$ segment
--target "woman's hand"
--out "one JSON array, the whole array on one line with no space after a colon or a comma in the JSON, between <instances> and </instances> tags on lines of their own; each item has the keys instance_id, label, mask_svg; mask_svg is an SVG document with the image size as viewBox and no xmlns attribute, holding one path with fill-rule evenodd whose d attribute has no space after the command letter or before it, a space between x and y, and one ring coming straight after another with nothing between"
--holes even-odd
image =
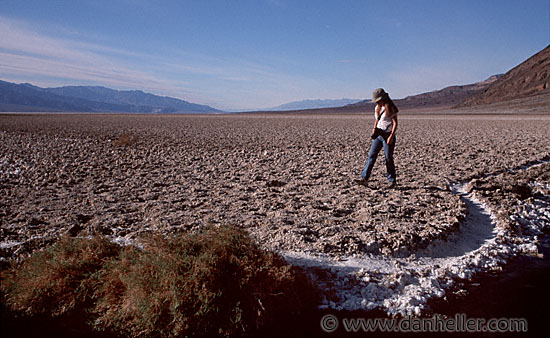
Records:
<instances>
[{"instance_id":1,"label":"woman's hand","mask_svg":"<svg viewBox=\"0 0 550 338\"><path fill-rule=\"evenodd\" d=\"M390 145L392 144L394 140L393 135L394 134L390 134L390 135L387 140L387 144Z\"/></svg>"}]
</instances>

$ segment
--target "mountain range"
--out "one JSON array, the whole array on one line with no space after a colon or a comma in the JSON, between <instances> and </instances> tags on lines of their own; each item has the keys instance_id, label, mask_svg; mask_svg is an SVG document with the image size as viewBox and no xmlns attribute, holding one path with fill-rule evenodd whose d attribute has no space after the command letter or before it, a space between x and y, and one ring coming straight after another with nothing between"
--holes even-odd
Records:
<instances>
[{"instance_id":1,"label":"mountain range","mask_svg":"<svg viewBox=\"0 0 550 338\"><path fill-rule=\"evenodd\" d=\"M550 46L548 46L505 74L494 75L483 81L471 84L450 86L439 90L432 91L394 100L400 111L418 113L436 111L458 112L462 109L474 107L489 108L498 111L502 109L511 111L527 107L536 112L550 113ZM295 113L349 114L362 113L373 110L374 104L368 99L340 107L303 110L294 110Z\"/></svg>"},{"instance_id":2,"label":"mountain range","mask_svg":"<svg viewBox=\"0 0 550 338\"><path fill-rule=\"evenodd\" d=\"M483 81L471 84L450 86L439 90L428 92L410 96L400 99L392 99L402 112L426 112L440 110L450 109L456 106L465 100L487 89L493 83L504 75L494 75ZM305 108L285 109L285 111L312 113L362 113L374 109L374 103L367 99L341 106L337 106ZM277 110L274 107L273 111ZM285 105L278 107L284 107Z\"/></svg>"},{"instance_id":3,"label":"mountain range","mask_svg":"<svg viewBox=\"0 0 550 338\"><path fill-rule=\"evenodd\" d=\"M450 86L442 89L393 100L402 112L424 112L492 106L514 108L528 106L550 113L550 46L548 46L505 74L494 75L483 81L471 84ZM196 104L173 98L154 95L137 90L131 91L120 91L102 87L82 86L70 86L54 88L42 88L28 84L16 84L0 80L0 112L102 112L125 113L220 113L221 111L205 105ZM261 110L295 112L320 113L361 113L372 110L374 105L369 99L365 100L343 99L339 100L308 100L291 102L274 108Z\"/></svg>"},{"instance_id":4,"label":"mountain range","mask_svg":"<svg viewBox=\"0 0 550 338\"><path fill-rule=\"evenodd\" d=\"M120 91L102 87L92 86L70 86L54 88L41 88L27 83L23 84L16 84L0 80L0 111L9 112L96 112L123 113L217 113L222 112L209 106L196 104L174 98L159 96L137 90L131 91Z\"/></svg>"},{"instance_id":5,"label":"mountain range","mask_svg":"<svg viewBox=\"0 0 550 338\"><path fill-rule=\"evenodd\" d=\"M393 100L401 111L424 111L448 109L453 107L462 102L466 99L471 97L488 88L493 83L504 75L500 74L494 75L483 81L471 84L450 86L439 90L428 92ZM364 100L349 106L354 107L358 107L363 109L367 108L369 109L374 108L374 104L369 100Z\"/></svg>"},{"instance_id":6,"label":"mountain range","mask_svg":"<svg viewBox=\"0 0 550 338\"><path fill-rule=\"evenodd\" d=\"M352 99L344 98L342 99L327 99L307 100L295 101L280 105L273 108L261 109L267 111L284 111L306 109L327 108L334 107L338 107L356 103L362 100L358 99Z\"/></svg>"}]
</instances>

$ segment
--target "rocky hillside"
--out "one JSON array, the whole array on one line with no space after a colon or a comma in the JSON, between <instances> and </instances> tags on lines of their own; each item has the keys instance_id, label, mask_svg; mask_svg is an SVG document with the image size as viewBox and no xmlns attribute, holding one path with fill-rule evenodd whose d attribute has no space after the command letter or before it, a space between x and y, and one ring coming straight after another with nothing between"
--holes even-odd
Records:
<instances>
[{"instance_id":1,"label":"rocky hillside","mask_svg":"<svg viewBox=\"0 0 550 338\"><path fill-rule=\"evenodd\" d=\"M435 108L439 109L452 107L481 92L487 88L493 83L499 79L502 75L494 75L483 81L471 84L450 86L439 90L406 97L402 99L396 100L396 103L401 110L426 109Z\"/></svg>"},{"instance_id":2,"label":"rocky hillside","mask_svg":"<svg viewBox=\"0 0 550 338\"><path fill-rule=\"evenodd\" d=\"M483 81L471 84L450 86L439 90L428 92L406 97L402 99L394 99L394 101L401 111L423 111L447 109L452 107L477 94L488 88L491 84L498 80L503 75L494 75ZM372 109L375 105L369 100L366 100L347 106L349 108L362 108L366 110Z\"/></svg>"},{"instance_id":3,"label":"rocky hillside","mask_svg":"<svg viewBox=\"0 0 550 338\"><path fill-rule=\"evenodd\" d=\"M544 95L550 95L550 77L550 46L547 47L531 57L524 62L512 69L484 90L458 104L459 107L468 107L498 103L526 97Z\"/></svg>"}]
</instances>

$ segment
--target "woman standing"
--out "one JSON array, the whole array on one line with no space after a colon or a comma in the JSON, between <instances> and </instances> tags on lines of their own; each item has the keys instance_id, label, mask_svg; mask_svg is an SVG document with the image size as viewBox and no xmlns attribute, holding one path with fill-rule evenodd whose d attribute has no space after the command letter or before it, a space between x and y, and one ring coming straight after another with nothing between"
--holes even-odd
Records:
<instances>
[{"instance_id":1,"label":"woman standing","mask_svg":"<svg viewBox=\"0 0 550 338\"><path fill-rule=\"evenodd\" d=\"M364 170L361 175L362 179L356 180L357 184L367 186L368 181L379 152L383 148L386 161L387 176L389 183L387 188L393 188L396 184L396 171L393 157L396 140L395 134L398 124L397 117L398 109L388 95L381 87L373 91L372 101L376 103L375 112L375 121L371 137L373 139Z\"/></svg>"}]
</instances>

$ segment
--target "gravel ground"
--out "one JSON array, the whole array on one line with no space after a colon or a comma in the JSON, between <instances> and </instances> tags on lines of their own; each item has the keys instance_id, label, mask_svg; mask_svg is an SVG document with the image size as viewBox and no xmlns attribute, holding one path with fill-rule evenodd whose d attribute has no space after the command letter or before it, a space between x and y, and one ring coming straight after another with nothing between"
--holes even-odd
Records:
<instances>
[{"instance_id":1,"label":"gravel ground","mask_svg":"<svg viewBox=\"0 0 550 338\"><path fill-rule=\"evenodd\" d=\"M370 143L371 114L363 116L232 115L190 116L118 115L0 115L0 252L3 259L29 253L64 234L83 236L100 233L122 242L134 240L149 232L173 233L198 229L210 224L231 224L248 229L262 246L276 250L323 253L334 257L367 253L397 256L424 247L435 239L445 239L466 215L466 205L449 190L449 183L477 179L469 188L492 193L521 193L521 187L492 191L486 177L539 160L550 158L550 116L513 117L483 116L400 116L395 155L399 185L398 189L386 190L383 154L378 158L372 179L374 190L353 184L363 168ZM501 197L490 197L492 208L501 211Z\"/></svg>"}]
</instances>

